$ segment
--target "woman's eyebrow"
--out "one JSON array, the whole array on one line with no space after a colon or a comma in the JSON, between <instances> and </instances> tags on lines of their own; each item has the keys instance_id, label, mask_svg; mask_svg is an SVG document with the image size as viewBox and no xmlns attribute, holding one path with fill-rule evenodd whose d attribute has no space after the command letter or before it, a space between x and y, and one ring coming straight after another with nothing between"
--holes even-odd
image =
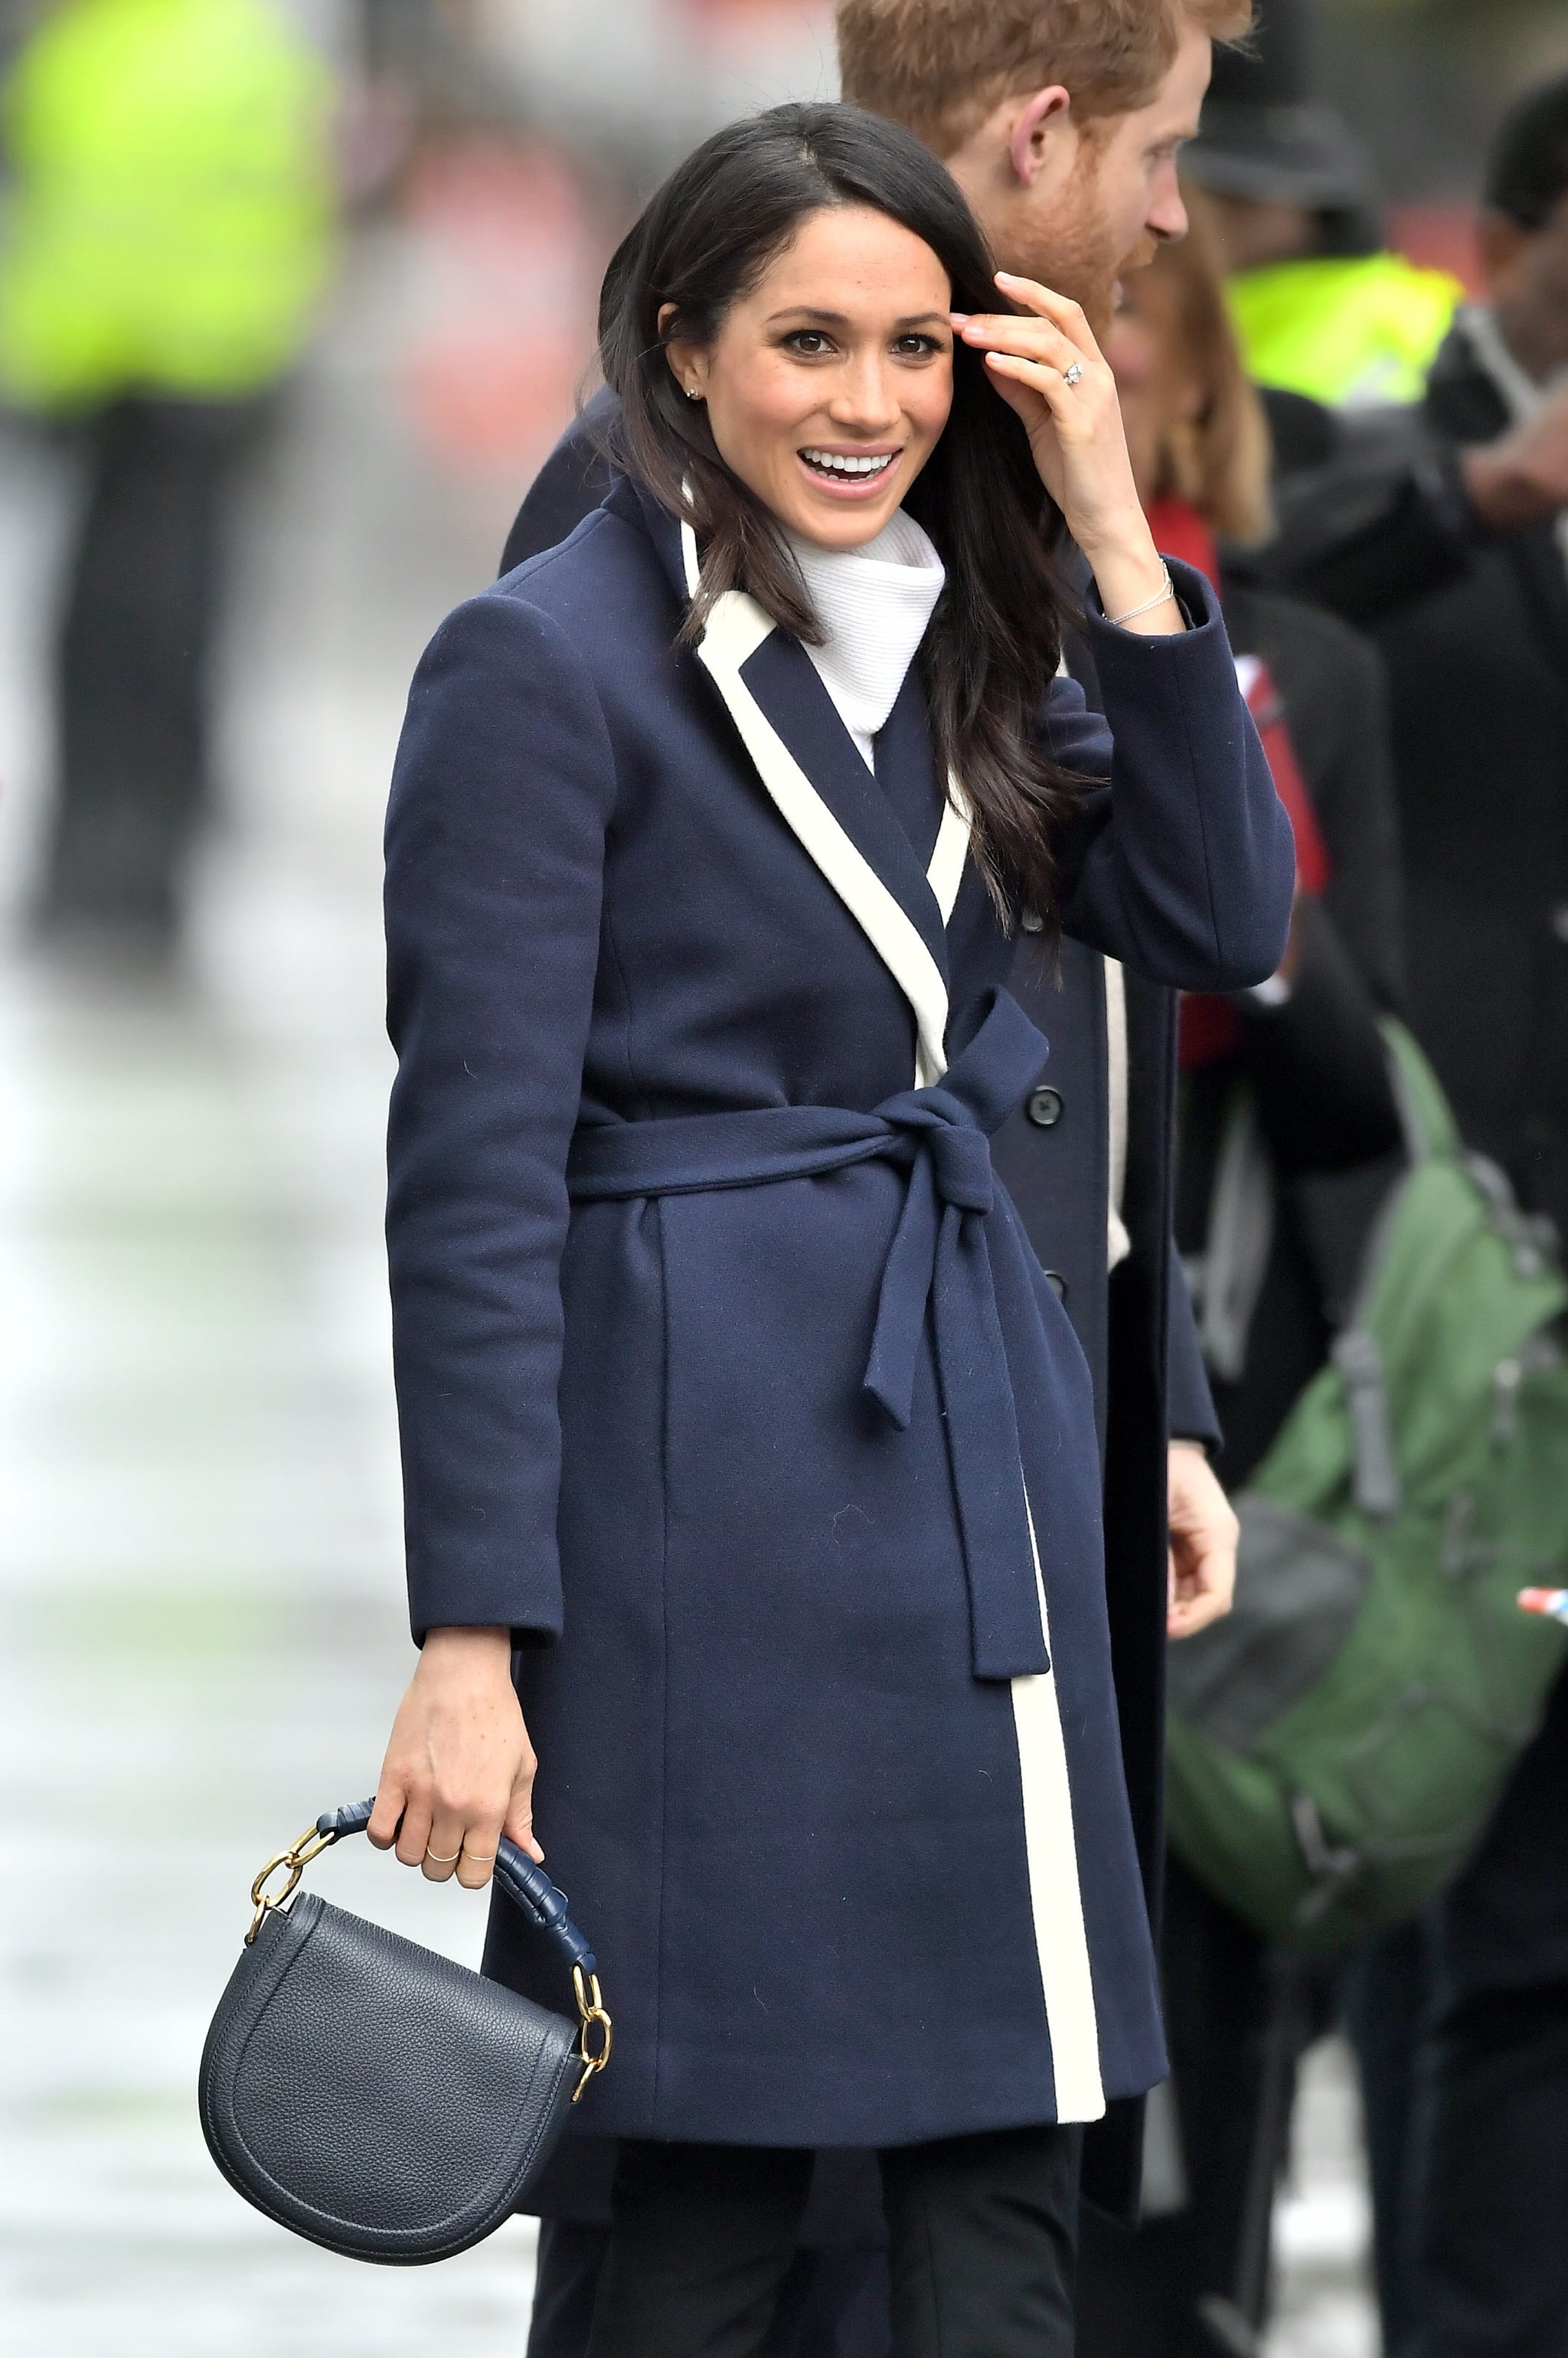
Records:
<instances>
[{"instance_id":1,"label":"woman's eyebrow","mask_svg":"<svg viewBox=\"0 0 1568 2358\"><path fill-rule=\"evenodd\" d=\"M805 320L841 329L852 325L849 315L805 305L787 307L767 317L764 325L771 326L787 319ZM893 332L906 332L914 328L934 324L948 326L949 315L946 311L934 309L892 322Z\"/></svg>"}]
</instances>

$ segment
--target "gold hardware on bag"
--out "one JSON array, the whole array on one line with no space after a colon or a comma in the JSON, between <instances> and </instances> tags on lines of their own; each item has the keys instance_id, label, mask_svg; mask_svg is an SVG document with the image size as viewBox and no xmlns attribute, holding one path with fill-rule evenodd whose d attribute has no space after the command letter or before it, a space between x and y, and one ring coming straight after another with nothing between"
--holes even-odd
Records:
<instances>
[{"instance_id":1,"label":"gold hardware on bag","mask_svg":"<svg viewBox=\"0 0 1568 2358\"><path fill-rule=\"evenodd\" d=\"M324 1832L313 1822L289 1847L269 1857L252 1882L250 1894L254 1911L244 1944L253 1945L268 1911L282 1909L297 1891L306 1866L340 1838L335 1827ZM581 2070L571 2101L579 2102L594 2075L604 2070L610 2060L613 2042L613 2023L604 2006L598 1974L586 1974L580 1962L572 1967L574 1991L579 2017L579 2035L576 2056ZM280 1875L286 1878L279 1888L268 1890L269 1882Z\"/></svg>"},{"instance_id":2,"label":"gold hardware on bag","mask_svg":"<svg viewBox=\"0 0 1568 2358\"><path fill-rule=\"evenodd\" d=\"M585 1977L581 1964L573 1964L573 1985L580 2018L579 2056L583 2069L571 2100L574 2104L579 2101L594 2075L604 2069L611 2057L613 2037L613 2024L602 2003L602 1996L597 1973ZM598 2043L590 2045L590 2029L598 2025Z\"/></svg>"},{"instance_id":3,"label":"gold hardware on bag","mask_svg":"<svg viewBox=\"0 0 1568 2358\"><path fill-rule=\"evenodd\" d=\"M296 1840L290 1847L273 1855L257 1874L250 1887L254 1912L244 1945L253 1945L267 1910L279 1909L289 1899L299 1884L305 1866L339 1839L335 1830L322 1833L314 1822ZM287 1880L280 1890L268 1893L265 1888L269 1880L280 1868L287 1871Z\"/></svg>"}]
</instances>

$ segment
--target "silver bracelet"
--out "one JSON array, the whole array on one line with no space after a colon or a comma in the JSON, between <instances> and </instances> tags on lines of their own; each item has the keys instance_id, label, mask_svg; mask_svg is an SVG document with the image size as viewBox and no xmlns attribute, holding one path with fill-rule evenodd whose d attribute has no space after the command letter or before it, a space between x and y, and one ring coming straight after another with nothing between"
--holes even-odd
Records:
<instances>
[{"instance_id":1,"label":"silver bracelet","mask_svg":"<svg viewBox=\"0 0 1568 2358\"><path fill-rule=\"evenodd\" d=\"M1152 611L1168 600L1173 600L1176 594L1168 566L1162 560L1162 587L1161 590L1142 603L1118 616L1105 618L1114 627L1119 627Z\"/></svg>"}]
</instances>

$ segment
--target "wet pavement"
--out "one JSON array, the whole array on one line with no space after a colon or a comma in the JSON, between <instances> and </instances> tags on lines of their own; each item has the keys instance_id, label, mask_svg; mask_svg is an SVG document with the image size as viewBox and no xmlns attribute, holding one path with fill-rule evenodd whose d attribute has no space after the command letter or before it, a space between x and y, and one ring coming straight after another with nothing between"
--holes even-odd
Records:
<instances>
[{"instance_id":1,"label":"wet pavement","mask_svg":"<svg viewBox=\"0 0 1568 2358\"><path fill-rule=\"evenodd\" d=\"M5 1768L3 1972L0 2352L19 2358L243 2358L285 2347L297 2358L493 2358L523 2350L532 2234L523 2223L435 2270L376 2271L317 2252L254 2217L213 2172L196 2129L192 2087L203 2028L243 1931L254 1868L321 1808L368 1791L410 1656L403 1617L395 1433L380 1236L381 1135L390 1057L382 1031L378 873L381 806L410 667L439 614L490 575L506 518L506 481L444 476L424 459L384 390L396 254L368 244L254 491L224 700L228 812L208 860L188 969L175 980L65 971L28 955L14 925L0 956L0 1727ZM44 766L37 665L72 490L69 465L15 437L0 447L0 898L18 904ZM1366 2229L1346 2074L1332 2049L1313 2071L1294 2189L1281 2215L1283 2309L1270 2358L1371 2358L1361 2258ZM319 1889L473 1961L482 1903L435 1891L355 1844L312 1870Z\"/></svg>"}]
</instances>

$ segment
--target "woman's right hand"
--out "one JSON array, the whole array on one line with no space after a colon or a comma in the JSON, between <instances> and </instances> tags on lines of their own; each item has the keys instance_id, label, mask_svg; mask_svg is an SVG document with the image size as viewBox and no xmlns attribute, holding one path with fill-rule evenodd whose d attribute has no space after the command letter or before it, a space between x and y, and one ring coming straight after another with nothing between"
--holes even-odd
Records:
<instances>
[{"instance_id":1,"label":"woman's right hand","mask_svg":"<svg viewBox=\"0 0 1568 2358\"><path fill-rule=\"evenodd\" d=\"M536 1762L512 1681L510 1633L504 1628L441 1628L428 1631L412 1680L396 1714L367 1831L369 1841L383 1851L395 1846L398 1860L438 1882L456 1877L467 1888L480 1888L489 1880L502 1833L541 1864L544 1855L533 1834L532 1795Z\"/></svg>"},{"instance_id":2,"label":"woman's right hand","mask_svg":"<svg viewBox=\"0 0 1568 2358\"><path fill-rule=\"evenodd\" d=\"M1127 617L1140 635L1168 635L1185 628L1174 593L1161 595L1168 580L1140 502L1115 382L1081 307L1029 279L1000 272L997 284L1022 308L1015 314L952 315L962 341L982 352L993 385L1024 424L1038 474L1093 570L1107 615Z\"/></svg>"}]
</instances>

